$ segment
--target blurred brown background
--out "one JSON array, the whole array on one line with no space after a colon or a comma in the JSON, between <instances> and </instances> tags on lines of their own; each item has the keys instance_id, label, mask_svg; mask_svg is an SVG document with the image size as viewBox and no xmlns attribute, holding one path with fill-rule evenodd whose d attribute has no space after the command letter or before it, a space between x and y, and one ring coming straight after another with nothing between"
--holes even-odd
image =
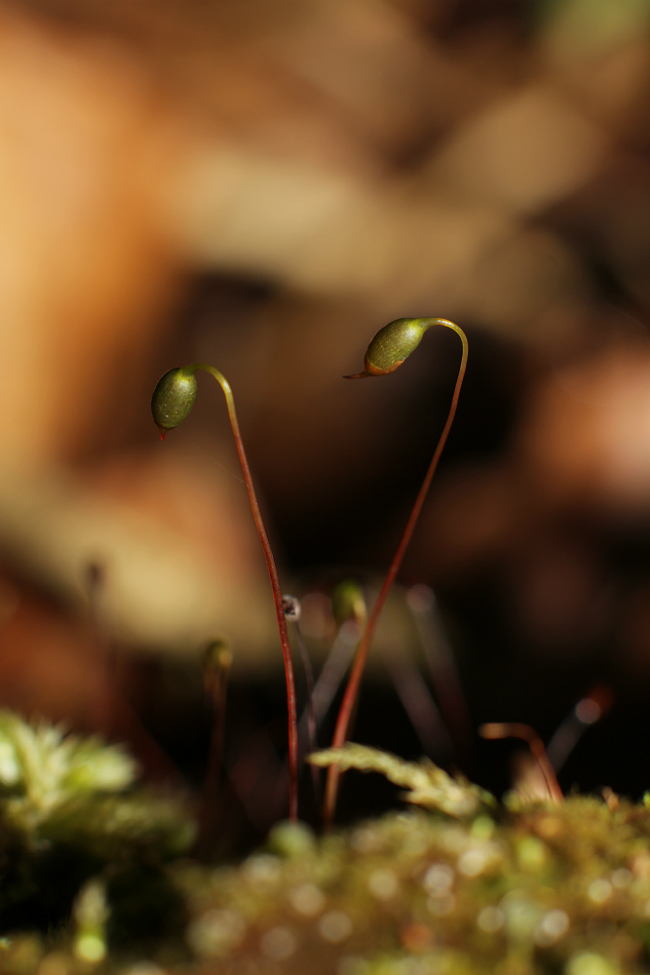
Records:
<instances>
[{"instance_id":1,"label":"blurred brown background","mask_svg":"<svg viewBox=\"0 0 650 975\"><path fill-rule=\"evenodd\" d=\"M229 377L286 589L327 598L335 581L351 571L372 582L385 569L445 416L460 354L454 335L434 331L401 373L379 383L345 384L339 377L360 367L365 346L376 329L397 316L438 315L459 321L470 335L470 366L456 426L402 574L404 583L434 587L456 657L474 728L481 719L531 720L546 737L593 684L605 684L618 702L593 744L566 772L586 787L605 783L634 792L650 782L643 760L650 675L650 11L644 0L4 0L0 5L0 355L3 366L0 435L0 703L130 739L145 761L164 775L167 760L154 740L157 725L182 726L201 705L197 657L206 638L228 635L243 695L262 681L281 681L271 598L219 390L205 375L193 417L161 446L147 404L161 372L188 361L211 361ZM406 727L375 742L404 752L422 750ZM380 685L367 699L366 739L376 733L371 711L395 692ZM413 636L400 627L384 630L383 646L405 652ZM317 662L328 651L312 625Z\"/></svg>"}]
</instances>

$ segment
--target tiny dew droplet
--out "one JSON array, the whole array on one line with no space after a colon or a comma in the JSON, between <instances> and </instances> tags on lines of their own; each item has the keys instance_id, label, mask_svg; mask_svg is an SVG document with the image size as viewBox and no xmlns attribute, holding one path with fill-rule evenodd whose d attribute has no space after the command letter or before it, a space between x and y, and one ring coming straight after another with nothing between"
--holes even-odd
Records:
<instances>
[{"instance_id":1,"label":"tiny dew droplet","mask_svg":"<svg viewBox=\"0 0 650 975\"><path fill-rule=\"evenodd\" d=\"M297 622L301 619L301 605L298 598L289 594L283 594L282 601L283 609L285 617L288 621Z\"/></svg>"}]
</instances>

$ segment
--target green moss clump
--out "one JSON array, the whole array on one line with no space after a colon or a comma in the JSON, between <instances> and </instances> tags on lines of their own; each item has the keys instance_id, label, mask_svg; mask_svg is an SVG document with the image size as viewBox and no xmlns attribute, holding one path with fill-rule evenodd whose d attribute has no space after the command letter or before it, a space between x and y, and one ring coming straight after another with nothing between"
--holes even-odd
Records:
<instances>
[{"instance_id":1,"label":"green moss clump","mask_svg":"<svg viewBox=\"0 0 650 975\"><path fill-rule=\"evenodd\" d=\"M237 868L218 869L209 874L186 864L174 872L189 904L191 917L187 937L191 951L211 970L234 973L257 972L370 975L414 975L470 973L598 975L650 972L650 815L647 808L622 801L616 804L589 797L572 797L562 804L540 803L510 809L500 806L459 819L419 810L389 815L306 845L302 835L295 852L281 853L273 833L268 850L254 855Z\"/></svg>"},{"instance_id":2,"label":"green moss clump","mask_svg":"<svg viewBox=\"0 0 650 975\"><path fill-rule=\"evenodd\" d=\"M98 877L108 897L105 920L119 929L127 912L110 892L120 888L120 877L128 873L132 884L145 886L155 874L160 904L169 900L163 862L186 852L194 840L194 824L178 800L156 796L135 786L136 764L120 747L106 745L98 738L80 738L44 722L32 726L10 711L0 711L0 934L22 929L44 932L69 923L75 900L92 877Z\"/></svg>"},{"instance_id":3,"label":"green moss clump","mask_svg":"<svg viewBox=\"0 0 650 975\"><path fill-rule=\"evenodd\" d=\"M318 838L305 824L278 824L263 849L235 866L209 867L185 858L162 865L152 852L171 853L164 829L157 840L141 826L150 843L149 858L133 857L139 825L121 831L122 852L113 845L114 858L81 884L67 921L54 930L17 934L6 930L0 941L0 971L13 975L87 975L91 971L129 975L176 973L247 975L525 975L631 975L650 972L650 800L637 805L609 794L604 798L573 796L561 803L533 801L511 795L504 804L471 784L453 779L429 763L412 763L360 746L349 746L316 759L383 773L407 789L412 808ZM72 816L67 821L79 852L88 850L88 835L98 832ZM114 794L113 816L121 820L119 794ZM133 796L122 794L127 811Z\"/></svg>"}]
</instances>

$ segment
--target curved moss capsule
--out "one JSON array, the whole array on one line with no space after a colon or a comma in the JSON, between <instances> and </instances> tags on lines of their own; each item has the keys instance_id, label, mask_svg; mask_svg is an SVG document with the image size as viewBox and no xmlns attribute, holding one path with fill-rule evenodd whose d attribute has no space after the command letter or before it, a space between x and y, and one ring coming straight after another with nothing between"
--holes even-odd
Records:
<instances>
[{"instance_id":1,"label":"curved moss capsule","mask_svg":"<svg viewBox=\"0 0 650 975\"><path fill-rule=\"evenodd\" d=\"M153 418L160 432L163 439L168 431L178 426L190 413L197 394L197 381L195 375L180 368L175 368L165 373L156 386L151 401L151 407Z\"/></svg>"},{"instance_id":2,"label":"curved moss capsule","mask_svg":"<svg viewBox=\"0 0 650 975\"><path fill-rule=\"evenodd\" d=\"M229 668L232 662L232 654L228 643L225 639L219 638L212 641L205 647L202 657L202 666L205 673L218 673L225 669Z\"/></svg>"},{"instance_id":3,"label":"curved moss capsule","mask_svg":"<svg viewBox=\"0 0 650 975\"><path fill-rule=\"evenodd\" d=\"M430 318L401 318L390 323L379 330L371 341L366 352L364 360L364 372L344 378L362 378L368 376L380 376L389 374L399 368L407 357L417 348L425 332L434 321Z\"/></svg>"},{"instance_id":4,"label":"curved moss capsule","mask_svg":"<svg viewBox=\"0 0 650 975\"><path fill-rule=\"evenodd\" d=\"M361 622L365 621L366 615L366 605L363 590L360 584L352 579L347 579L337 584L332 593L332 613L338 626L351 619Z\"/></svg>"}]
</instances>

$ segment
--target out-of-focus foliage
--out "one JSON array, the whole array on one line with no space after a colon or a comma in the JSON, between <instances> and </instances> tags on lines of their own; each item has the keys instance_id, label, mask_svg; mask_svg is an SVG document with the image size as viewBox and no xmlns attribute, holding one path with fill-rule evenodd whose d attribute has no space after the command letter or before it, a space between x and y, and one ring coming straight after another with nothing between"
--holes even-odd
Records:
<instances>
[{"instance_id":1,"label":"out-of-focus foliage","mask_svg":"<svg viewBox=\"0 0 650 975\"><path fill-rule=\"evenodd\" d=\"M121 855L123 849L152 846L161 855L179 854L192 843L194 828L178 803L155 798L133 788L137 768L133 759L118 746L107 746L99 738L80 738L43 722L33 727L11 712L3 710L0 714L0 812L6 828L21 834L27 845L36 851L58 842L87 849L97 856L108 859Z\"/></svg>"},{"instance_id":2,"label":"out-of-focus foliage","mask_svg":"<svg viewBox=\"0 0 650 975\"><path fill-rule=\"evenodd\" d=\"M179 798L157 796L133 785L137 766L125 751L94 738L78 738L43 722L31 726L11 712L3 711L0 715L0 923L3 931L26 927L47 928L68 918L72 902L85 881L99 873L116 905L124 900L124 886L144 896L152 881L161 894L157 899L160 921L164 921L166 883L161 864L166 859L179 856L192 845L195 827ZM113 911L124 927L128 909Z\"/></svg>"},{"instance_id":3,"label":"out-of-focus foliage","mask_svg":"<svg viewBox=\"0 0 650 975\"><path fill-rule=\"evenodd\" d=\"M643 806L574 796L561 805L520 803L516 809L484 811L462 822L416 811L361 823L349 831L314 841L310 852L301 841L298 850L278 855L278 849L252 856L237 869L225 868L213 875L211 893L207 895L196 872L184 867L178 872L193 904L188 939L194 951L206 959L206 970L216 962L230 973L245 972L253 960L259 972L272 972L281 961L283 972L330 972L338 970L380 975L513 971L528 975L565 971L566 975L605 975L649 971L647 951L650 862L647 851L650 814Z\"/></svg>"},{"instance_id":4,"label":"out-of-focus foliage","mask_svg":"<svg viewBox=\"0 0 650 975\"><path fill-rule=\"evenodd\" d=\"M476 815L481 807L489 807L494 804L493 798L483 790L463 781L456 781L432 763L408 763L394 756L370 747L348 742L343 748L326 749L310 756L310 761L317 766L335 765L341 772L351 769L367 772L380 772L393 783L409 790L403 797L408 802L455 817L461 818Z\"/></svg>"},{"instance_id":5,"label":"out-of-focus foliage","mask_svg":"<svg viewBox=\"0 0 650 975\"><path fill-rule=\"evenodd\" d=\"M650 802L634 805L607 791L602 798L573 796L560 803L533 801L511 794L503 804L464 806L461 818L429 809L388 815L318 839L305 824L279 823L263 848L236 866L208 867L183 858L147 886L133 881L129 904L135 918L128 942L112 939L114 915L122 909L114 883L92 879L80 890L70 922L46 937L32 933L5 936L0 946L0 971L21 975L53 970L64 973L86 972L101 961L103 971L146 972L218 971L232 975L312 972L324 975L339 972L363 975L421 975L516 972L520 975L630 975L650 971L649 917L650 913ZM359 767L380 769L403 784L417 778L417 766L359 746L348 755ZM167 889L168 925L153 942L143 920L143 901L160 905L161 891ZM421 766L420 774L431 779L431 767Z\"/></svg>"}]
</instances>

